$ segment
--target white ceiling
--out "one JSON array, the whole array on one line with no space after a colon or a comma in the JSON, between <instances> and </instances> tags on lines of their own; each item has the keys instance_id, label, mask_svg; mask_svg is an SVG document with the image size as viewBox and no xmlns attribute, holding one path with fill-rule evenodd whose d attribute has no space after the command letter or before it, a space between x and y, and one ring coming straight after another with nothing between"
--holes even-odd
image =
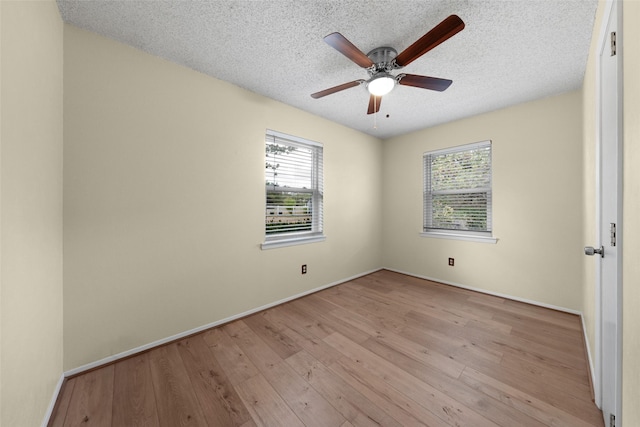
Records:
<instances>
[{"instance_id":1,"label":"white ceiling","mask_svg":"<svg viewBox=\"0 0 640 427\"><path fill-rule=\"evenodd\" d=\"M440 0L394 1L378 0L314 1L298 0L288 1L144 0L57 0L64 21L271 98L383 139L499 108L580 88L583 80L598 0ZM401 71L454 80L444 93L400 85L383 98L378 116L367 115L368 93L363 85L319 99L311 99L310 94L342 83L368 78L366 71L326 44L322 37L333 32L340 32L364 53L380 46L391 46L400 52L452 13L465 21L465 29L406 67Z\"/></svg>"}]
</instances>

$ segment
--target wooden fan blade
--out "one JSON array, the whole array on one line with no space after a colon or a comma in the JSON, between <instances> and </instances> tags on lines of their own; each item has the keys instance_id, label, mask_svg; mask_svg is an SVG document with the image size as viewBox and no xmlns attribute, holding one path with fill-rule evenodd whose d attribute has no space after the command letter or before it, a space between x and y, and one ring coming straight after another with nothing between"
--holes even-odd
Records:
<instances>
[{"instance_id":1,"label":"wooden fan blade","mask_svg":"<svg viewBox=\"0 0 640 427\"><path fill-rule=\"evenodd\" d=\"M456 15L451 15L407 48L396 57L396 64L402 67L407 65L459 32L465 27L464 22Z\"/></svg>"},{"instance_id":2,"label":"wooden fan blade","mask_svg":"<svg viewBox=\"0 0 640 427\"><path fill-rule=\"evenodd\" d=\"M438 78L426 76L410 74L404 74L399 80L398 84L403 85L433 90L442 92L448 88L452 84L452 80Z\"/></svg>"},{"instance_id":3,"label":"wooden fan blade","mask_svg":"<svg viewBox=\"0 0 640 427\"><path fill-rule=\"evenodd\" d=\"M346 83L330 88L311 94L311 98L317 99L337 92L353 87L357 86L361 84L362 80L357 80L350 82Z\"/></svg>"},{"instance_id":4,"label":"wooden fan blade","mask_svg":"<svg viewBox=\"0 0 640 427\"><path fill-rule=\"evenodd\" d=\"M382 96L380 96L370 95L370 97L367 114L371 114L379 112Z\"/></svg>"},{"instance_id":5,"label":"wooden fan blade","mask_svg":"<svg viewBox=\"0 0 640 427\"><path fill-rule=\"evenodd\" d=\"M337 50L359 66L364 68L368 68L374 65L373 61L341 34L337 32L334 32L324 37L324 41L332 47Z\"/></svg>"}]
</instances>

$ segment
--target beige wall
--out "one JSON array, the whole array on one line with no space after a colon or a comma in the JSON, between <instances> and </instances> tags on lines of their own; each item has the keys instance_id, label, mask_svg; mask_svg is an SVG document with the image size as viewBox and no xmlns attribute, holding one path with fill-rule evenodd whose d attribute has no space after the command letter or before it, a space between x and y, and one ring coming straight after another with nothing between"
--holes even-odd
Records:
<instances>
[{"instance_id":1,"label":"beige wall","mask_svg":"<svg viewBox=\"0 0 640 427\"><path fill-rule=\"evenodd\" d=\"M382 148L379 140L71 26L65 26L64 76L65 92L64 294L65 312L64 329L65 369L72 368L331 283L381 266L381 180L380 171ZM324 143L325 179L325 242L264 251L259 248L264 236L264 133L267 128ZM308 264L308 275L299 274L302 263Z\"/></svg>"},{"instance_id":2,"label":"beige wall","mask_svg":"<svg viewBox=\"0 0 640 427\"><path fill-rule=\"evenodd\" d=\"M640 341L640 311L638 307L640 300L640 225L638 219L640 208L640 139L640 31L638 24L640 20L640 1L624 1L623 6L624 117L624 193L623 224L624 228L623 255L623 412L622 420L625 426L640 426Z\"/></svg>"},{"instance_id":3,"label":"beige wall","mask_svg":"<svg viewBox=\"0 0 640 427\"><path fill-rule=\"evenodd\" d=\"M62 115L63 79L62 74L63 26L55 2L21 2L1 1L0 5L1 21L1 88L0 143L1 159L0 172L1 192L0 313L1 335L0 366L1 380L0 425L5 426L35 426L41 423L53 394L55 386L62 373L62 317Z\"/></svg>"},{"instance_id":4,"label":"beige wall","mask_svg":"<svg viewBox=\"0 0 640 427\"><path fill-rule=\"evenodd\" d=\"M384 143L383 159L383 249L384 266L415 274L575 310L581 309L582 183L582 163L581 92L575 92L523 104L394 138ZM426 151L480 141L493 140L493 233L499 240L497 244L491 244L420 237L422 218L422 155ZM448 257L455 258L456 267L448 267Z\"/></svg>"}]
</instances>

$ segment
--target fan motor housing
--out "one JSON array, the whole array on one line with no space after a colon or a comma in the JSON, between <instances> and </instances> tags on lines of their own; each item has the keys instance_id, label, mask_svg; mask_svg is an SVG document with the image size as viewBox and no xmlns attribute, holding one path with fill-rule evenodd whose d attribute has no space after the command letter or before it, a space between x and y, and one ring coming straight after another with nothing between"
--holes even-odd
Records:
<instances>
[{"instance_id":1,"label":"fan motor housing","mask_svg":"<svg viewBox=\"0 0 640 427\"><path fill-rule=\"evenodd\" d=\"M397 51L391 47L384 46L376 48L370 51L367 55L375 65L374 64L374 69L370 71L371 75L376 74L381 71L389 72L394 68L392 62L397 55Z\"/></svg>"}]
</instances>

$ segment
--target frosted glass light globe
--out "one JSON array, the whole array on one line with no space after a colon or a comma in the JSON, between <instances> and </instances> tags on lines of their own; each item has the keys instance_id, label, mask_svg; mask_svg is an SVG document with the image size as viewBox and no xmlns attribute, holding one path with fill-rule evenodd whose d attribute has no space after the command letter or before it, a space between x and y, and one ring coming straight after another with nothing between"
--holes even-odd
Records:
<instances>
[{"instance_id":1,"label":"frosted glass light globe","mask_svg":"<svg viewBox=\"0 0 640 427\"><path fill-rule=\"evenodd\" d=\"M387 94L394 88L395 84L395 79L386 73L374 78L368 83L367 88L370 93L375 96L382 96Z\"/></svg>"}]
</instances>

